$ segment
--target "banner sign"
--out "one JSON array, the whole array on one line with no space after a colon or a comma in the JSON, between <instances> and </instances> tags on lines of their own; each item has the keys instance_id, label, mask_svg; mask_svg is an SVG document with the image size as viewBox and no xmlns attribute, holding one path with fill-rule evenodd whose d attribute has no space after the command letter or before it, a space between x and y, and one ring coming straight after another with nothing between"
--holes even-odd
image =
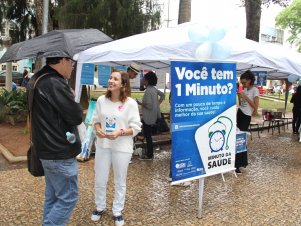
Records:
<instances>
[{"instance_id":1,"label":"banner sign","mask_svg":"<svg viewBox=\"0 0 301 226\"><path fill-rule=\"evenodd\" d=\"M126 72L127 71L127 67L125 66L114 66L114 70L121 70Z\"/></svg>"},{"instance_id":2,"label":"banner sign","mask_svg":"<svg viewBox=\"0 0 301 226\"><path fill-rule=\"evenodd\" d=\"M254 85L261 86L266 86L267 76L267 71L252 71L252 72L255 76L255 80Z\"/></svg>"},{"instance_id":3,"label":"banner sign","mask_svg":"<svg viewBox=\"0 0 301 226\"><path fill-rule=\"evenodd\" d=\"M232 63L215 63L193 62L187 62L171 61L171 92L172 150L172 177L173 183L177 183L234 170L235 156L236 124L236 64Z\"/></svg>"},{"instance_id":4,"label":"banner sign","mask_svg":"<svg viewBox=\"0 0 301 226\"><path fill-rule=\"evenodd\" d=\"M81 80L80 84L93 85L94 83L94 68L95 68L94 64L90 64L86 63L82 65Z\"/></svg>"},{"instance_id":5,"label":"banner sign","mask_svg":"<svg viewBox=\"0 0 301 226\"><path fill-rule=\"evenodd\" d=\"M98 81L99 85L106 87L107 87L109 78L110 78L111 72L111 66L103 65L98 65Z\"/></svg>"},{"instance_id":6,"label":"banner sign","mask_svg":"<svg viewBox=\"0 0 301 226\"><path fill-rule=\"evenodd\" d=\"M244 132L240 132L236 134L236 153L246 152L247 150L246 143L247 145L246 133Z\"/></svg>"}]
</instances>

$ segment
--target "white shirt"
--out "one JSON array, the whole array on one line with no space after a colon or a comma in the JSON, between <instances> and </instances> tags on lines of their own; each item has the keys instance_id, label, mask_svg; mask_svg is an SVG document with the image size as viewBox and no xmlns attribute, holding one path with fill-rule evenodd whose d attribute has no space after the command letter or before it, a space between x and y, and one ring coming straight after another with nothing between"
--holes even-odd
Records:
<instances>
[{"instance_id":1,"label":"white shirt","mask_svg":"<svg viewBox=\"0 0 301 226\"><path fill-rule=\"evenodd\" d=\"M240 107L239 107L244 114L250 116L252 116L252 114L254 110L246 100L242 99L241 102L241 103ZM249 90L245 89L242 91L247 95L250 100L254 102L255 97L258 97L259 95L259 91L257 87L253 87Z\"/></svg>"},{"instance_id":2,"label":"white shirt","mask_svg":"<svg viewBox=\"0 0 301 226\"><path fill-rule=\"evenodd\" d=\"M98 98L95 111L93 117L92 122L94 127L94 123L100 123L102 130L108 132L112 132L116 130L132 128L133 132L133 136L118 136L115 140L111 140L106 138L101 138L97 137L96 148L110 148L114 150L122 152L133 153L133 137L137 135L141 130L141 123L138 106L135 100L129 97L127 99L124 103L120 102L122 101L114 102L107 98L103 95Z\"/></svg>"}]
</instances>

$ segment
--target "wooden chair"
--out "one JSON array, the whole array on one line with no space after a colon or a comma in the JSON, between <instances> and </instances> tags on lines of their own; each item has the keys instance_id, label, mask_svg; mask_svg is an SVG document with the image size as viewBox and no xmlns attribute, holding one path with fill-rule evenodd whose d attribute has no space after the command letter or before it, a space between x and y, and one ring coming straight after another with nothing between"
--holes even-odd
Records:
<instances>
[{"instance_id":1,"label":"wooden chair","mask_svg":"<svg viewBox=\"0 0 301 226\"><path fill-rule=\"evenodd\" d=\"M282 112L275 112L273 113L272 122L272 135L273 133L274 127L277 127L278 128L278 132L280 135L280 128L282 125L285 132L285 123L283 118L282 120Z\"/></svg>"},{"instance_id":2,"label":"wooden chair","mask_svg":"<svg viewBox=\"0 0 301 226\"><path fill-rule=\"evenodd\" d=\"M292 123L292 117L286 116L285 113L285 108L277 108L277 110L276 108L277 112L282 112L282 119L286 121L287 129L288 127L288 125L291 121Z\"/></svg>"}]
</instances>

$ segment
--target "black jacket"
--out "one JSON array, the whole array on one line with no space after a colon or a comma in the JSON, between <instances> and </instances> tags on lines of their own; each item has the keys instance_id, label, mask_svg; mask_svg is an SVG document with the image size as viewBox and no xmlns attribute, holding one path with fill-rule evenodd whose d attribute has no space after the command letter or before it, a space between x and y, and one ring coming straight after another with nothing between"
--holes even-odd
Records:
<instances>
[{"instance_id":1,"label":"black jacket","mask_svg":"<svg viewBox=\"0 0 301 226\"><path fill-rule=\"evenodd\" d=\"M293 112L298 113L301 111L301 94L299 93L294 93L292 97L290 102L293 103Z\"/></svg>"},{"instance_id":2,"label":"black jacket","mask_svg":"<svg viewBox=\"0 0 301 226\"><path fill-rule=\"evenodd\" d=\"M77 156L81 150L81 145L76 126L82 122L83 113L80 104L74 101L74 97L70 90L70 88L63 76L49 66L46 66L31 78L27 86L28 97L29 97L36 78L46 73L48 74L39 80L35 88L32 109L32 140L35 148L36 148L39 158L49 160L68 159ZM66 134L68 131L76 134L77 136L76 142L72 144L67 141Z\"/></svg>"}]
</instances>

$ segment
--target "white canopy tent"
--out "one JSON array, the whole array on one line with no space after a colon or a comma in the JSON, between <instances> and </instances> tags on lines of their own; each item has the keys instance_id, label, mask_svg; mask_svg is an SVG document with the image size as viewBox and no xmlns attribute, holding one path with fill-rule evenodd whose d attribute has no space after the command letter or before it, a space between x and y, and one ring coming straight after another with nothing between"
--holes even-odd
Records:
<instances>
[{"instance_id":1,"label":"white canopy tent","mask_svg":"<svg viewBox=\"0 0 301 226\"><path fill-rule=\"evenodd\" d=\"M196 51L200 44L192 41L189 37L188 33L200 25L193 23L185 23L173 28L165 28L158 30L140 34L121 39L87 49L74 57L78 60L76 86L77 99L79 102L80 90L80 85L79 83L83 64L88 63L101 64L115 66L121 65L125 66L129 65L133 62L139 63L144 70L154 70L158 73L169 73L171 60L194 61L233 62L237 62L237 70L238 74L248 69L260 71L267 71L269 79L282 79L287 78L289 74L293 74L301 76L301 54L294 52L283 47L273 44L262 44L243 38L239 38L235 37L235 33L228 31L225 37L218 43L228 49L229 53L224 60L211 58L199 60L196 56Z\"/></svg>"}]
</instances>

